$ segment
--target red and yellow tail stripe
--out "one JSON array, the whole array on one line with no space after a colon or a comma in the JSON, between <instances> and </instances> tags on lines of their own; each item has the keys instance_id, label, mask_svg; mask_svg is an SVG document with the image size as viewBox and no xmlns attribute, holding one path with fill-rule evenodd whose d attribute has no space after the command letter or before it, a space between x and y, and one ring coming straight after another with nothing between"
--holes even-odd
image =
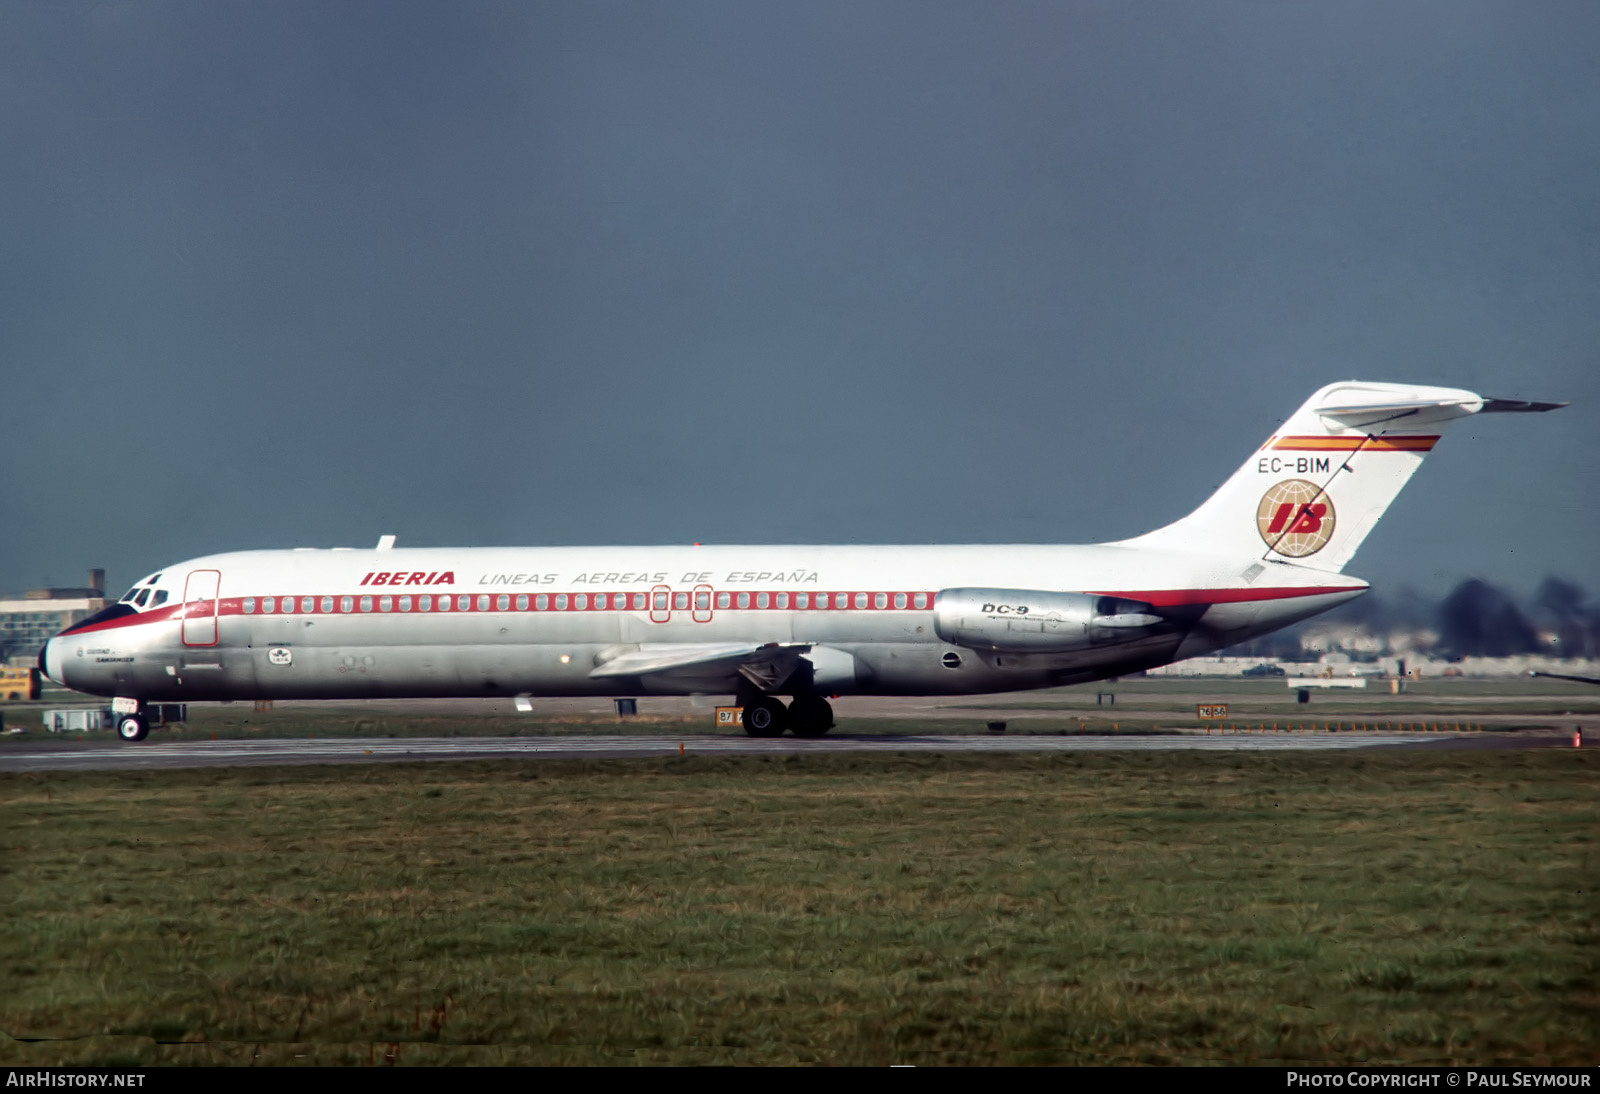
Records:
<instances>
[{"instance_id":1,"label":"red and yellow tail stripe","mask_svg":"<svg viewBox=\"0 0 1600 1094\"><path fill-rule=\"evenodd\" d=\"M1384 437L1291 435L1272 437L1262 446L1262 450L1288 451L1390 451L1429 452L1439 439L1439 435L1405 435Z\"/></svg>"}]
</instances>

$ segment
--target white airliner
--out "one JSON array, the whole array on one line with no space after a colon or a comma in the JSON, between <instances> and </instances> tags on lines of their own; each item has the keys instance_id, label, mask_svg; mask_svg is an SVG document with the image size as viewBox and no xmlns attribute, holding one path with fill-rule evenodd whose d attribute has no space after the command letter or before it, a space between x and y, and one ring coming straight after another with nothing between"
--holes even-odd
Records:
<instances>
[{"instance_id":1,"label":"white airliner","mask_svg":"<svg viewBox=\"0 0 1600 1094\"><path fill-rule=\"evenodd\" d=\"M395 549L388 535L372 550L259 550L211 555L176 564L139 582L121 601L48 641L39 660L48 677L74 689L115 698L119 736L134 742L148 735L147 703L213 700L370 697L734 695L752 736L821 735L833 726L831 696L971 694L1058 686L1129 674L1248 640L1351 600L1369 586L1340 572L1451 420L1483 412L1550 410L1562 404L1487 399L1466 390L1346 381L1319 390L1196 511L1173 524L1133 539L1090 546L741 546L558 548Z\"/></svg>"}]
</instances>

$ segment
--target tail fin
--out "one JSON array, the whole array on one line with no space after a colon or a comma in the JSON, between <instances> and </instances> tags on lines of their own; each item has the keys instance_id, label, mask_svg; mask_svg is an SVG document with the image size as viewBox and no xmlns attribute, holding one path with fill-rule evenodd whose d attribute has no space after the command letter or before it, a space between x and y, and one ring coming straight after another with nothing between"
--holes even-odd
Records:
<instances>
[{"instance_id":1,"label":"tail fin","mask_svg":"<svg viewBox=\"0 0 1600 1094\"><path fill-rule=\"evenodd\" d=\"M1566 404L1487 399L1466 390L1350 381L1326 386L1310 398L1221 488L1188 517L1126 543L1185 551L1290 562L1318 570L1340 572L1438 439L1443 426L1454 419L1481 412L1546 411Z\"/></svg>"}]
</instances>

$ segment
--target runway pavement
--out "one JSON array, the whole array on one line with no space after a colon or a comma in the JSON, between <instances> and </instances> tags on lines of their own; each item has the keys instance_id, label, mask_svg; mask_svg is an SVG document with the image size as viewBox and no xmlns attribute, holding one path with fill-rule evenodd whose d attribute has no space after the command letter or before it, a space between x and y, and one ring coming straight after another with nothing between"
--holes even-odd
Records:
<instances>
[{"instance_id":1,"label":"runway pavement","mask_svg":"<svg viewBox=\"0 0 1600 1094\"><path fill-rule=\"evenodd\" d=\"M112 743L79 748L63 746L0 750L0 771L133 771L226 766L253 766L491 759L645 758L684 755L769 755L773 754L1142 751L1306 751L1461 744L1474 735L1437 734L1422 740L1415 734L1345 733L1303 733L1276 735L1022 735L834 736L818 739L758 739L740 735L658 736L468 737L391 739L351 738Z\"/></svg>"}]
</instances>

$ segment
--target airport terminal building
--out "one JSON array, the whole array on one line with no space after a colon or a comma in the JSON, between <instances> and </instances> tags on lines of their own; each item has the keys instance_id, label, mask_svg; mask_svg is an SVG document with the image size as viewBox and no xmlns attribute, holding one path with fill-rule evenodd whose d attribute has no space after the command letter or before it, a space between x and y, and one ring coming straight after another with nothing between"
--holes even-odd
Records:
<instances>
[{"instance_id":1,"label":"airport terminal building","mask_svg":"<svg viewBox=\"0 0 1600 1094\"><path fill-rule=\"evenodd\" d=\"M86 618L105 607L104 570L89 571L90 585L86 587L32 589L22 594L0 595L0 661L33 665L46 641L62 630Z\"/></svg>"}]
</instances>

